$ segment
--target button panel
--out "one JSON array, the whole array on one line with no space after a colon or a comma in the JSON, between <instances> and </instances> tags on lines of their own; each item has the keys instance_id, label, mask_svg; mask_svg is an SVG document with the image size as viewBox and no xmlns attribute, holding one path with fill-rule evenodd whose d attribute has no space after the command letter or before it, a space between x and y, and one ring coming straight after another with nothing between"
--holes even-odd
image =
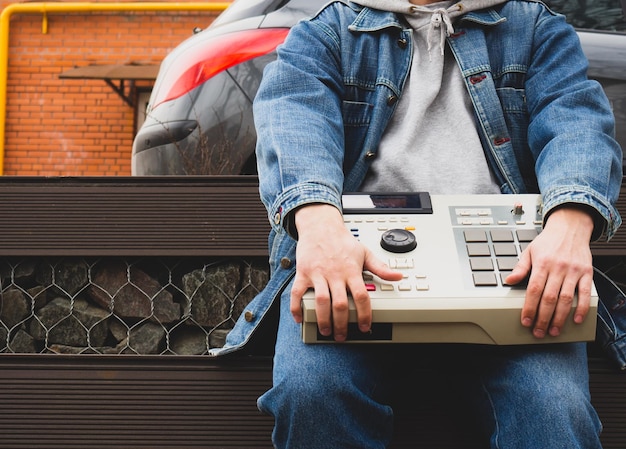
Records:
<instances>
[{"instance_id":1,"label":"button panel","mask_svg":"<svg viewBox=\"0 0 626 449\"><path fill-rule=\"evenodd\" d=\"M455 230L458 245L465 247L463 253L467 257L468 267L471 272L472 284L477 287L485 287L508 286L504 280L512 271L515 267L521 254L529 244L540 232L541 221L539 216L532 222L533 227L529 228L526 220L520 220L518 214L521 210L517 205L512 208L510 219L494 218L491 208L462 209L456 208L454 212L455 220L459 225ZM481 224L486 216L490 218L489 225Z\"/></svg>"},{"instance_id":2,"label":"button panel","mask_svg":"<svg viewBox=\"0 0 626 449\"><path fill-rule=\"evenodd\" d=\"M378 278L368 272L363 272L363 278L367 291L371 293L382 292L427 292L431 289L428 280L428 273L422 270L416 270L416 262L414 257L410 257L387 250L388 258L384 261L392 269L406 272L402 280L395 282L386 281ZM383 238L391 232L401 235L407 233L412 235L416 229L414 225L410 225L408 217L387 217L381 216L365 220L348 216L345 219L345 224L355 238L360 239L362 234L362 228L374 225ZM416 240L412 248L418 245ZM381 247L386 247L381 243Z\"/></svg>"},{"instance_id":3,"label":"button panel","mask_svg":"<svg viewBox=\"0 0 626 449\"><path fill-rule=\"evenodd\" d=\"M503 206L469 207L450 207L452 230L455 236L458 256L466 274L466 287L508 287L504 280L517 264L521 253L532 240L539 234L541 227L541 217L538 210L534 217L528 215L520 216L519 212L525 212L516 205L508 207ZM385 281L374 276L370 273L364 273L364 280L367 290L374 295L378 292L414 292L418 298L420 292L431 292L432 283L428 260L420 260L420 240L416 238L414 244L417 250L413 247L404 254L395 254L391 251L385 250L389 257L385 261L391 269L406 272L402 281L394 282ZM420 227L415 225L410 216L352 216L346 215L345 222L347 227L358 240L373 229L380 234L382 241L387 235L400 236L419 234ZM386 246L381 242L381 246L386 250Z\"/></svg>"}]
</instances>

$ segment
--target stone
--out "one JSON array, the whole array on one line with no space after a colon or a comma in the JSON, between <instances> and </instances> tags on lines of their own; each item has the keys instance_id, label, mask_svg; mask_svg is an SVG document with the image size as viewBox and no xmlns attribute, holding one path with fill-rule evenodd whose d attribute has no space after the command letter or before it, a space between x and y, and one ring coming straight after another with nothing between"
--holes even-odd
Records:
<instances>
[{"instance_id":1,"label":"stone","mask_svg":"<svg viewBox=\"0 0 626 449\"><path fill-rule=\"evenodd\" d=\"M103 346L108 334L108 327L107 322L109 313L88 303L84 300L79 299L73 302L67 298L59 297L52 301L36 313L37 319L32 321L30 328L30 333L36 340L45 341L47 345L56 344L63 344L68 346L85 347Z\"/></svg>"},{"instance_id":2,"label":"stone","mask_svg":"<svg viewBox=\"0 0 626 449\"><path fill-rule=\"evenodd\" d=\"M221 265L205 267L203 269L195 270L183 276L183 289L186 295L186 302L184 306L184 315L191 317L193 321L203 326L214 327L229 319L233 299L239 290L241 274L239 264L233 263L226 263Z\"/></svg>"},{"instance_id":3,"label":"stone","mask_svg":"<svg viewBox=\"0 0 626 449\"><path fill-rule=\"evenodd\" d=\"M36 343L32 336L23 330L19 329L14 336L9 344L9 348L10 352L17 353L34 353L38 352L37 350Z\"/></svg>"},{"instance_id":4,"label":"stone","mask_svg":"<svg viewBox=\"0 0 626 449\"><path fill-rule=\"evenodd\" d=\"M174 302L172 294L166 290L154 279L141 270L134 267L130 268L130 281L128 266L121 261L104 263L94 270L92 284L88 289L88 293L91 299L105 309L112 310L115 315L122 318L153 318L162 323L171 323L181 319L181 306Z\"/></svg>"},{"instance_id":5,"label":"stone","mask_svg":"<svg viewBox=\"0 0 626 449\"><path fill-rule=\"evenodd\" d=\"M7 346L7 341L9 333L0 320L0 352L6 352Z\"/></svg>"},{"instance_id":6,"label":"stone","mask_svg":"<svg viewBox=\"0 0 626 449\"><path fill-rule=\"evenodd\" d=\"M19 262L13 269L13 279L16 284L21 286L25 286L29 284L34 281L36 274L37 266L37 262L32 259L24 259Z\"/></svg>"},{"instance_id":7,"label":"stone","mask_svg":"<svg viewBox=\"0 0 626 449\"><path fill-rule=\"evenodd\" d=\"M31 301L22 291L16 288L11 288L1 294L0 297L0 321L2 321L9 330L19 323L27 319L31 314Z\"/></svg>"},{"instance_id":8,"label":"stone","mask_svg":"<svg viewBox=\"0 0 626 449\"><path fill-rule=\"evenodd\" d=\"M210 333L209 340L210 348L222 348L225 344L226 338L231 329L217 329Z\"/></svg>"},{"instance_id":9,"label":"stone","mask_svg":"<svg viewBox=\"0 0 626 449\"><path fill-rule=\"evenodd\" d=\"M56 293L68 298L73 298L89 284L89 267L86 261L79 259L73 259L62 259L53 264L49 264L39 269L36 275L37 281L42 285L51 285Z\"/></svg>"},{"instance_id":10,"label":"stone","mask_svg":"<svg viewBox=\"0 0 626 449\"><path fill-rule=\"evenodd\" d=\"M128 341L128 347L123 353L149 354L160 354L163 350L164 342L166 334L165 328L158 324L150 322L146 322L130 329Z\"/></svg>"},{"instance_id":11,"label":"stone","mask_svg":"<svg viewBox=\"0 0 626 449\"><path fill-rule=\"evenodd\" d=\"M127 324L116 318L112 317L109 321L109 329L112 336L118 343L128 338L129 328Z\"/></svg>"},{"instance_id":12,"label":"stone","mask_svg":"<svg viewBox=\"0 0 626 449\"><path fill-rule=\"evenodd\" d=\"M188 326L179 326L170 334L170 349L174 354L181 355L201 355L207 353L207 333L200 328Z\"/></svg>"}]
</instances>

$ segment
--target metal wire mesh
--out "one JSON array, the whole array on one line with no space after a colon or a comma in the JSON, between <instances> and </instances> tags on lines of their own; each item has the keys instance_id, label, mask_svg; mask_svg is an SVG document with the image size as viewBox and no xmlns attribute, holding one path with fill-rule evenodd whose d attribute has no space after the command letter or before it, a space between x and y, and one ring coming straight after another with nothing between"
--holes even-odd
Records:
<instances>
[{"instance_id":1,"label":"metal wire mesh","mask_svg":"<svg viewBox=\"0 0 626 449\"><path fill-rule=\"evenodd\" d=\"M247 259L139 258L135 259L66 257L49 259L25 258L0 260L0 353L123 354L204 355L211 348L222 346L226 335L249 302L267 284L268 268L265 260Z\"/></svg>"}]
</instances>

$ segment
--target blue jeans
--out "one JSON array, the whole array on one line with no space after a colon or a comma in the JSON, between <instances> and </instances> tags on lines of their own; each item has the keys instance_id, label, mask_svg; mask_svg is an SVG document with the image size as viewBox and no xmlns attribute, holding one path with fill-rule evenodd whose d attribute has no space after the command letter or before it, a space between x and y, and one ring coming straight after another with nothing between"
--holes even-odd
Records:
<instances>
[{"instance_id":1,"label":"blue jeans","mask_svg":"<svg viewBox=\"0 0 626 449\"><path fill-rule=\"evenodd\" d=\"M306 449L385 448L391 440L393 429L393 411L389 403L389 386L394 385L394 374L426 357L430 364L440 362L442 369L456 376L481 423L492 448L513 449L549 449L601 448L599 438L601 423L590 401L585 343L502 347L474 345L304 345L301 340L300 329L289 313L289 290L283 293L274 367L274 386L258 400L259 409L275 417L273 441L276 448ZM420 387L414 383L406 388Z\"/></svg>"}]
</instances>

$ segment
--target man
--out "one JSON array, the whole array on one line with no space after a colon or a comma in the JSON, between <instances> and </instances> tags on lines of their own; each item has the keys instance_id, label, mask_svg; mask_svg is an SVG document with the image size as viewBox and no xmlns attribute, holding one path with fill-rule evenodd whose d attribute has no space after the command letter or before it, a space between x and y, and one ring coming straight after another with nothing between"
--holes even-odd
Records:
<instances>
[{"instance_id":1,"label":"man","mask_svg":"<svg viewBox=\"0 0 626 449\"><path fill-rule=\"evenodd\" d=\"M367 333L371 324L371 308L361 272L368 270L384 279L397 280L402 276L379 261L346 230L341 214L341 193L348 191L427 191L433 194L542 193L545 213L544 229L523 254L507 281L514 284L528 277L527 295L520 320L538 340L559 335L576 293L579 297L573 320L581 324L588 314L593 273L589 241L612 235L621 222L615 204L621 180L621 150L613 138L614 121L600 85L586 79L586 62L573 29L541 3L528 0L474 0L435 2L424 0L361 0L332 2L316 16L295 26L266 72L255 103L260 190L272 223L270 241L272 277L266 289L251 303L247 321L240 320L222 352L233 351L247 341L273 301L280 300L280 317L275 359L273 388L259 399L259 409L275 416L274 444L279 448L384 448L392 435L392 413L385 390L399 366L398 349L360 345L303 345L300 335L301 297L309 289L314 289L319 331L341 343L347 336L348 291L355 302L359 329ZM474 345L435 346L442 368L463 365L462 380L493 448L598 448L601 425L589 399L585 343L497 347ZM430 344L401 348L406 357L417 354Z\"/></svg>"}]
</instances>

